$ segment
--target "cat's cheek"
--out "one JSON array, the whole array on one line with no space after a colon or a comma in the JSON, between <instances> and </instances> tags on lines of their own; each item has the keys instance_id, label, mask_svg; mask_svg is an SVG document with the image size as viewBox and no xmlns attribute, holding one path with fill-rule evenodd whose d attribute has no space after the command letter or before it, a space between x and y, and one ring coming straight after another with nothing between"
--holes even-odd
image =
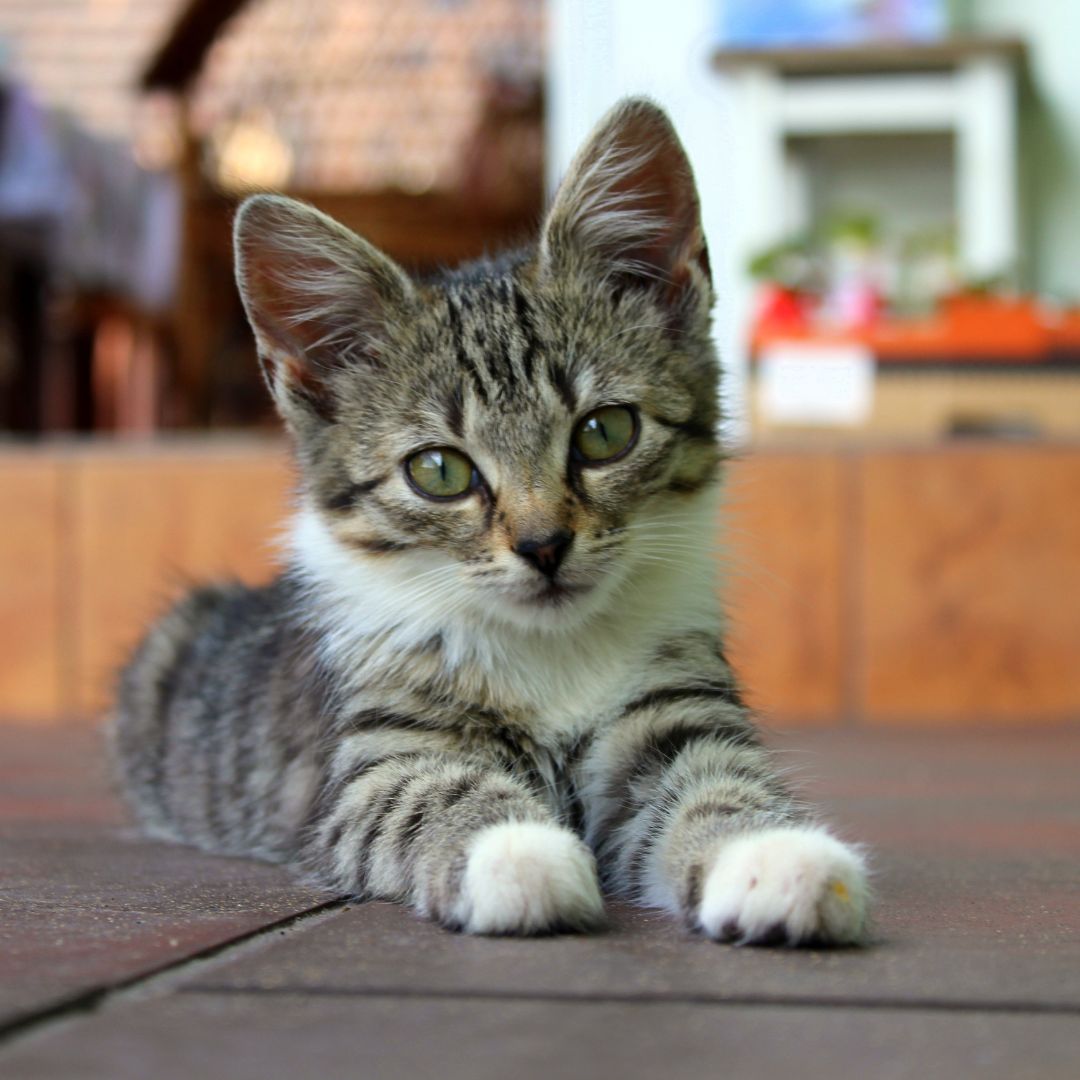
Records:
<instances>
[{"instance_id":1,"label":"cat's cheek","mask_svg":"<svg viewBox=\"0 0 1080 1080\"><path fill-rule=\"evenodd\" d=\"M742 944L857 944L865 939L868 890L865 866L859 853L817 827L783 827L737 837L722 844L707 870L695 924L710 938Z\"/></svg>"},{"instance_id":2,"label":"cat's cheek","mask_svg":"<svg viewBox=\"0 0 1080 1080\"><path fill-rule=\"evenodd\" d=\"M533 934L556 930L588 930L602 925L605 916L593 856L575 835L559 826L529 822L508 822L489 827L477 835L470 847L460 895L452 921L471 934Z\"/></svg>"}]
</instances>

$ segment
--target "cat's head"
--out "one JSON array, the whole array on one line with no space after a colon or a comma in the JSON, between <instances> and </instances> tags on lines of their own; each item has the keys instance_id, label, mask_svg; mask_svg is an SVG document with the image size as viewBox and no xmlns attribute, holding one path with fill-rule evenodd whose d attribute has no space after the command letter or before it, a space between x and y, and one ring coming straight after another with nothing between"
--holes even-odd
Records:
<instances>
[{"instance_id":1,"label":"cat's head","mask_svg":"<svg viewBox=\"0 0 1080 1080\"><path fill-rule=\"evenodd\" d=\"M307 510L348 557L440 590L460 605L520 624L554 627L595 609L643 565L681 557L671 543L663 544L664 522L686 510L713 483L717 470L717 362L708 330L712 290L695 186L688 160L665 113L646 100L622 102L603 120L571 165L544 223L538 245L494 261L481 261L430 281L416 281L376 248L311 207L281 197L253 196L237 214L235 237L238 282L272 394L296 441Z\"/></svg>"}]
</instances>

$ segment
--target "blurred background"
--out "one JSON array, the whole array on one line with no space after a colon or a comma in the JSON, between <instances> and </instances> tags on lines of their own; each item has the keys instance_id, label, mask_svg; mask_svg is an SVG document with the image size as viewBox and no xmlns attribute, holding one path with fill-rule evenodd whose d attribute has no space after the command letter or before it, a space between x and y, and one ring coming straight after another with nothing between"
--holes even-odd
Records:
<instances>
[{"instance_id":1,"label":"blurred background","mask_svg":"<svg viewBox=\"0 0 1080 1080\"><path fill-rule=\"evenodd\" d=\"M188 581L224 573L261 581L273 572L291 483L286 449L264 390L232 280L229 232L236 201L254 190L281 190L316 203L416 270L430 269L528 238L572 153L604 110L625 92L648 92L670 110L695 162L719 296L715 330L725 364L726 435L735 458L719 531L736 658L766 719L777 725L937 725L1066 723L1080 719L1080 4L1059 0L328 0L0 0L0 721L47 723L95 717L108 702L112 673L148 618Z\"/></svg>"}]
</instances>

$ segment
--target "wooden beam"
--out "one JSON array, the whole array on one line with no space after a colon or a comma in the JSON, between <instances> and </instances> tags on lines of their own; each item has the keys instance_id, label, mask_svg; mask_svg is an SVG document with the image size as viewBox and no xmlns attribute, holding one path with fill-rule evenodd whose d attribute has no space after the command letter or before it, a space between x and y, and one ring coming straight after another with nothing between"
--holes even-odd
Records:
<instances>
[{"instance_id":1,"label":"wooden beam","mask_svg":"<svg viewBox=\"0 0 1080 1080\"><path fill-rule=\"evenodd\" d=\"M721 48L712 54L713 69L724 72L747 66L764 66L783 75L861 74L887 72L919 72L953 70L975 59L986 57L998 57L1022 68L1026 61L1026 43L1019 37L960 36L929 43L889 42L871 42L855 45L837 45L747 48Z\"/></svg>"},{"instance_id":2,"label":"wooden beam","mask_svg":"<svg viewBox=\"0 0 1080 1080\"><path fill-rule=\"evenodd\" d=\"M200 70L206 52L228 20L245 6L246 0L190 0L179 12L169 32L142 73L138 84L144 90L163 90L182 91Z\"/></svg>"}]
</instances>

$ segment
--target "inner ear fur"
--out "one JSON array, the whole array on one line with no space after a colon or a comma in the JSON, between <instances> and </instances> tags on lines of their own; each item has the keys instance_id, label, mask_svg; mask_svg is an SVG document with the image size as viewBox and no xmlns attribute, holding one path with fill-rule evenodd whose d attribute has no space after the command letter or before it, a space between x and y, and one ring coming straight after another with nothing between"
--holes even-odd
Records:
<instances>
[{"instance_id":1,"label":"inner ear fur","mask_svg":"<svg viewBox=\"0 0 1080 1080\"><path fill-rule=\"evenodd\" d=\"M690 162L666 113L648 99L633 98L622 101L602 120L573 161L556 195L541 235L541 259L556 272L584 263L620 285L632 284L655 291L662 303L678 307L690 287L711 300L711 275L700 215L700 206Z\"/></svg>"},{"instance_id":2,"label":"inner ear fur","mask_svg":"<svg viewBox=\"0 0 1080 1080\"><path fill-rule=\"evenodd\" d=\"M234 226L234 251L237 282L247 316L254 332L262 366L276 400L285 412L298 402L326 415L333 411L328 382L334 370L358 363L377 363L392 319L398 318L413 296L413 287L403 269L359 236L310 205L280 196L258 195L247 199L238 211Z\"/></svg>"}]
</instances>

